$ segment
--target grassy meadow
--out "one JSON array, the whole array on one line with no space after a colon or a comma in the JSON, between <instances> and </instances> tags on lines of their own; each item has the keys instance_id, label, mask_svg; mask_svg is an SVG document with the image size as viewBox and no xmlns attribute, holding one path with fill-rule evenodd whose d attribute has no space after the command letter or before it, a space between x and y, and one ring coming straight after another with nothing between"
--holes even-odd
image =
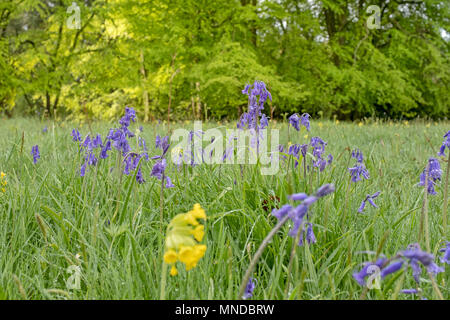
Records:
<instances>
[{"instance_id":1,"label":"grassy meadow","mask_svg":"<svg viewBox=\"0 0 450 320\"><path fill-rule=\"evenodd\" d=\"M374 261L376 255L390 257L419 241L422 249L426 251L425 236L419 236L420 220L424 197L424 188L417 185L429 157L436 157L450 122L428 122L420 120L405 122L370 120L354 123L312 119L310 132L290 130L288 138L288 122L269 122L269 129L280 129L280 144L309 143L312 136L320 136L326 143L326 154L331 153L335 160L322 171L309 170L305 179L302 164L295 168L291 158L280 162L280 171L275 175L261 175L259 165L183 165L180 169L169 160L166 172L176 187L163 190L163 225L160 221L161 181L150 175L155 160L141 162L142 173L146 183L137 184L133 173L129 175L117 174L116 150L112 148L109 157L88 168L84 177L79 177L83 156L71 136L72 129L78 128L83 136L100 134L105 138L110 128L119 126L117 121L86 124L19 119L0 120L0 170L6 174L5 192L0 192L0 299L160 299L162 281L163 243L168 223L176 214L188 212L198 202L206 212L204 245L208 248L194 269L187 271L179 264L177 276L166 275L165 295L166 299L238 299L243 275L261 242L277 223L271 209L291 202L287 195L302 192L313 194L321 185L333 183L336 191L314 203L309 210L309 221L313 223L316 243L297 246L290 269L289 262L294 239L288 236L290 222L278 231L264 251L252 275L257 282L251 299L426 299L450 298L450 266L439 261L441 250L450 239L450 230L443 227L444 184L447 164L441 157L442 179L435 187L437 194L427 196L428 222L425 227L429 233L430 252L445 271L437 274L434 282L422 271L420 286L423 295L402 294L401 289L417 288L410 268L385 276L379 289L368 290L359 285L352 275L360 270L363 262ZM167 136L167 124L148 124L135 122L129 128L134 132L142 124L143 130L140 136L146 140L150 157L161 153L155 149L155 135ZM370 178L351 183L348 169L356 163L350 152L357 148L361 149ZM378 208L367 205L362 213L358 212L362 199L378 191L382 193L374 200ZM73 274L71 266L79 267L80 288L68 288L67 281ZM204 128L235 128L236 124L209 122ZM40 158L35 165L30 152L33 145L39 145ZM192 131L192 122L171 123L171 129L182 127ZM132 150L139 150L137 138L129 138ZM291 277L287 288L288 269Z\"/></svg>"}]
</instances>

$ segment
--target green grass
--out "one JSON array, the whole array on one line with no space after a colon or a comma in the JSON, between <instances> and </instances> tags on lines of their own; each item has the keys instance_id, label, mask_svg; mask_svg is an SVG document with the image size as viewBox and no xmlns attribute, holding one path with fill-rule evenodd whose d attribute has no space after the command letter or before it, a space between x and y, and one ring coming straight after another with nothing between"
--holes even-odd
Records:
<instances>
[{"instance_id":1,"label":"green grass","mask_svg":"<svg viewBox=\"0 0 450 320\"><path fill-rule=\"evenodd\" d=\"M239 165L202 165L178 171L172 163L167 172L176 187L164 191L164 230L174 215L189 211L195 203L200 203L207 213L205 242L207 250L197 267L187 272L180 266L178 276L167 278L166 298L171 299L236 299L243 275L259 245L277 221L263 207L264 200L273 206L274 195L281 199L281 205L288 202L287 195L298 192L312 193L324 183L334 183L336 192L320 200L311 207L310 214L317 240L316 244L297 248L288 297L284 296L287 269L292 240L287 234L289 227L285 225L265 250L253 274L257 281L253 299L360 299L363 290L352 277L362 262L374 259L374 255L360 252L381 250L388 258L417 241L424 189L416 185L429 156L436 157L444 133L449 130L450 122L428 123L419 121L403 123L368 121L361 126L357 124L312 121L309 136L320 136L328 143L325 154L332 153L335 161L320 174L313 172L305 182L302 169L284 166L276 176L262 176L257 166L245 165L242 173ZM150 176L152 162L143 162L143 172L147 183L140 185L134 183L132 175L119 178L113 169L116 162L115 149L106 161L100 161L97 169L89 169L83 179L78 175L82 159L70 137L71 128L79 126L83 136L90 132L89 127L68 123L55 123L24 119L0 120L0 170L7 174L6 193L0 195L0 299L159 299L162 261L159 207L160 203L160 181ZM437 257L444 240L450 240L449 231L442 228L442 218L444 181L436 187L437 195L428 197L431 252ZM368 290L366 299L413 299L418 297L395 293L395 289L416 288L409 268L402 281L402 272L387 277L382 281L380 290ZM346 189L349 182L347 167L355 163L350 157L350 149L358 148L363 151L370 179L350 184L347 209L345 214ZM143 136L150 148L150 156L155 155L154 140L156 133L165 134L166 126L144 125ZM71 274L66 271L72 264L81 267L81 286L79 290L66 288L66 281ZM435 278L445 300L450 298L450 268L447 264L445 271ZM357 212L362 198L377 191L382 191L376 202L380 209L367 206L363 215ZM425 297L432 299L438 298L424 271L421 286ZM114 123L93 123L91 132L106 135ZM286 124L272 123L270 127L281 129L281 143L288 143ZM32 146L38 144L42 157L34 166L30 152ZM295 143L307 143L304 135L291 130L290 140ZM192 124L181 123L170 126L192 128ZM117 210L117 219L108 224ZM441 162L444 175L447 164ZM131 145L135 149L137 144L133 139ZM208 127L220 126L209 122ZM41 132L48 125L48 133Z\"/></svg>"}]
</instances>

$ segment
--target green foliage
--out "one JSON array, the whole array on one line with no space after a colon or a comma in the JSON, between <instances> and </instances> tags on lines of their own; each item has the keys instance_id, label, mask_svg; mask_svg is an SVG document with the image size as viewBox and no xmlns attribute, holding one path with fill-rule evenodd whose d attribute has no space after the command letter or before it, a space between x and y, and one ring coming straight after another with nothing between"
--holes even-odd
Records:
<instances>
[{"instance_id":1,"label":"green foliage","mask_svg":"<svg viewBox=\"0 0 450 320\"><path fill-rule=\"evenodd\" d=\"M81 29L68 29L66 21L72 15L66 11L73 1L12 0L0 3L0 110L8 114L46 114L53 117L68 116L79 119L114 118L124 104L133 105L146 120L166 117L170 100L172 117L183 118L199 117L236 118L246 107L245 97L240 93L246 83L261 79L268 84L274 98L272 109L274 117L293 112L305 112L346 119L362 118L368 116L400 118L426 117L441 118L450 116L448 93L450 79L449 34L444 31L448 23L449 2L428 0L415 3L398 1L310 1L298 0L230 1L158 0L146 1L126 0L78 2L81 12ZM367 20L371 15L365 11L371 5L378 5L381 12L381 29L368 29Z\"/></svg>"}]
</instances>

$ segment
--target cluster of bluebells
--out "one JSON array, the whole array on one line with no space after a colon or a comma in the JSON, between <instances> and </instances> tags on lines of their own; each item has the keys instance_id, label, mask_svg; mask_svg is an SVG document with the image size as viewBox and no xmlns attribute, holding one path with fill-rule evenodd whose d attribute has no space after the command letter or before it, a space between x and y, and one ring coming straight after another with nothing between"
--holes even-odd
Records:
<instances>
[{"instance_id":1,"label":"cluster of bluebells","mask_svg":"<svg viewBox=\"0 0 450 320\"><path fill-rule=\"evenodd\" d=\"M280 153L286 153L290 155L294 158L295 163L294 163L296 168L298 166L300 154L301 154L303 158L306 157L308 146L307 144L289 144L287 150L285 149L284 145L280 144L278 148ZM282 155L282 159L286 159L286 155Z\"/></svg>"},{"instance_id":2,"label":"cluster of bluebells","mask_svg":"<svg viewBox=\"0 0 450 320\"><path fill-rule=\"evenodd\" d=\"M136 114L134 109L126 107L125 110L125 114L119 121L120 127L111 129L103 142L101 135L99 133L93 138L88 134L83 141L82 136L78 129L73 129L71 134L72 138L72 141L79 143L79 150L84 152L84 161L80 169L80 176L85 177L87 166L97 166L99 159L105 159L109 157L108 153L113 147L119 151L123 157L123 172L125 175L129 175L137 169L136 176L136 181L141 184L145 182L139 163L141 159L149 160L146 144L144 139L139 136L139 146L143 148L144 152L140 154L139 153L131 152L131 148L128 139L135 136L129 129L131 122L136 122ZM101 149L96 157L96 149ZM142 131L142 126L140 130Z\"/></svg>"},{"instance_id":3,"label":"cluster of bluebells","mask_svg":"<svg viewBox=\"0 0 450 320\"><path fill-rule=\"evenodd\" d=\"M410 267L412 271L412 275L415 281L419 286L420 282L420 276L424 267L426 271L434 276L441 272L445 272L443 268L437 265L434 261L434 256L427 252L421 250L420 245L416 243L408 246L408 249L398 252L393 258L389 259L384 257L380 258L375 262L367 262L363 264L363 267L360 271L353 274L353 278L362 286L366 286L366 277L369 275L370 267L373 266L379 267L381 279L402 269L403 268L406 272ZM444 257L449 254L447 247ZM403 292L408 293L409 289L408 289Z\"/></svg>"},{"instance_id":4,"label":"cluster of bluebells","mask_svg":"<svg viewBox=\"0 0 450 320\"><path fill-rule=\"evenodd\" d=\"M271 214L281 221L287 215L293 224L293 225L288 234L295 239L300 229L300 237L298 245L302 246L304 241L304 224L306 227L306 241L310 244L315 243L316 239L313 230L313 225L309 222L307 222L308 214L309 207L319 199L335 191L334 185L330 184L326 184L318 189L315 194L310 196L305 193L298 193L289 196L289 199L295 201L301 201L300 205L295 207L288 204L286 204L279 209L274 209Z\"/></svg>"},{"instance_id":5,"label":"cluster of bluebells","mask_svg":"<svg viewBox=\"0 0 450 320\"><path fill-rule=\"evenodd\" d=\"M96 166L98 162L98 160L96 156L95 155L94 150L95 150L102 147L102 140L100 135L98 135L94 138L91 139L90 135L87 135L83 142L80 145L80 151L84 151L85 153L84 158L84 162L81 167L80 172L80 176L83 177L85 176L87 166ZM78 134L81 138L81 136L78 131Z\"/></svg>"},{"instance_id":6,"label":"cluster of bluebells","mask_svg":"<svg viewBox=\"0 0 450 320\"><path fill-rule=\"evenodd\" d=\"M304 159L308 151L309 146L313 147L312 148L312 153L314 157L313 161L312 166L318 168L322 172L327 166L332 164L333 160L333 156L329 153L325 160L323 156L325 150L325 146L328 144L319 137L312 137L310 145L306 144L290 144L287 149L282 145L280 144L278 148L280 153L286 153L290 155L294 158L295 164L294 162L296 168L299 162L300 154ZM286 156L282 155L285 160Z\"/></svg>"},{"instance_id":7,"label":"cluster of bluebells","mask_svg":"<svg viewBox=\"0 0 450 320\"><path fill-rule=\"evenodd\" d=\"M442 169L441 171L439 160L436 160L438 159L430 157L427 166L420 175L420 180L419 185L425 187L426 184L427 186L427 190L428 194L435 195L436 193L434 187L437 181L441 179L441 177Z\"/></svg>"},{"instance_id":8,"label":"cluster of bluebells","mask_svg":"<svg viewBox=\"0 0 450 320\"><path fill-rule=\"evenodd\" d=\"M446 148L450 150L450 129L444 136L444 140L442 144L438 153L438 156L442 156L445 157L445 150Z\"/></svg>"},{"instance_id":9,"label":"cluster of bluebells","mask_svg":"<svg viewBox=\"0 0 450 320\"><path fill-rule=\"evenodd\" d=\"M272 102L272 97L270 93L267 89L265 83L261 81L255 81L253 86L247 84L242 93L248 96L248 112L243 113L240 118L237 124L237 129L249 129L253 132L257 132L256 142L259 146L259 132L264 129L268 126L268 119L266 115L262 112L264 108L264 104L269 98ZM252 145L256 144L255 143L255 139L252 139Z\"/></svg>"},{"instance_id":10,"label":"cluster of bluebells","mask_svg":"<svg viewBox=\"0 0 450 320\"><path fill-rule=\"evenodd\" d=\"M33 158L33 163L36 164L38 160L39 158L40 160L40 153L38 145L34 145L36 146L32 146L31 154Z\"/></svg>"},{"instance_id":11,"label":"cluster of bluebells","mask_svg":"<svg viewBox=\"0 0 450 320\"><path fill-rule=\"evenodd\" d=\"M165 171L167 166L167 163L165 157L168 150L170 146L169 142L169 138L170 137L166 136L162 138L158 135L157 135L155 143L156 148L162 150L162 154L155 156L150 159L157 160L152 169L151 175L162 181L162 183L164 179L166 182L165 188L170 188L174 187L173 183L169 177L165 175Z\"/></svg>"},{"instance_id":12,"label":"cluster of bluebells","mask_svg":"<svg viewBox=\"0 0 450 320\"><path fill-rule=\"evenodd\" d=\"M313 167L320 168L318 169L322 172L324 170L327 165L331 165L333 160L333 156L330 154L328 154L326 161L323 156L327 143L324 141L319 137L313 137L311 138L311 142L310 144L313 150L312 153L315 158L313 162Z\"/></svg>"},{"instance_id":13,"label":"cluster of bluebells","mask_svg":"<svg viewBox=\"0 0 450 320\"><path fill-rule=\"evenodd\" d=\"M358 182L359 181L363 179L361 178L369 179L370 177L369 173L366 168L363 162L364 158L362 152L358 149L352 151L352 158L356 158L357 162L354 167L348 168L349 171L351 176L351 180L354 182Z\"/></svg>"},{"instance_id":14,"label":"cluster of bluebells","mask_svg":"<svg viewBox=\"0 0 450 320\"><path fill-rule=\"evenodd\" d=\"M303 126L308 130L306 131L310 131L310 120L309 122L310 115L307 113L305 113L300 116L296 113L294 114L292 114L289 118L289 124L294 127L297 131L300 131L301 126Z\"/></svg>"}]
</instances>

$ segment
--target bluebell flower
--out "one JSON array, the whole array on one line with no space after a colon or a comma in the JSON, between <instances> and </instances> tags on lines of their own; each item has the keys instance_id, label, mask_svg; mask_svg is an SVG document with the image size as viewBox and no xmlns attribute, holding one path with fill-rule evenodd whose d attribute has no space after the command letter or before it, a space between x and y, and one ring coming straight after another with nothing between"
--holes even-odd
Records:
<instances>
[{"instance_id":1,"label":"bluebell flower","mask_svg":"<svg viewBox=\"0 0 450 320\"><path fill-rule=\"evenodd\" d=\"M102 139L100 134L96 134L98 135L93 139L91 143L92 143L92 148L95 149L99 147L102 147Z\"/></svg>"},{"instance_id":2,"label":"bluebell flower","mask_svg":"<svg viewBox=\"0 0 450 320\"><path fill-rule=\"evenodd\" d=\"M157 161L154 165L152 169L151 176L153 176L159 179L160 181L162 178L162 176L166 168L166 161L164 158L161 160Z\"/></svg>"},{"instance_id":3,"label":"bluebell flower","mask_svg":"<svg viewBox=\"0 0 450 320\"><path fill-rule=\"evenodd\" d=\"M272 100L271 94L267 89L265 84L261 81L254 81L253 87L248 84L242 92L242 93L248 95L248 111L242 114L237 124L237 128L242 129L246 128L251 129L258 131L262 128L265 128L267 121L267 117L261 112L264 108L264 104L268 98L269 99ZM259 146L259 136L256 139Z\"/></svg>"},{"instance_id":4,"label":"bluebell flower","mask_svg":"<svg viewBox=\"0 0 450 320\"><path fill-rule=\"evenodd\" d=\"M438 153L438 156L442 156L445 157L445 150L446 148L450 150L450 129L444 136L444 140L442 144Z\"/></svg>"},{"instance_id":5,"label":"bluebell flower","mask_svg":"<svg viewBox=\"0 0 450 320\"><path fill-rule=\"evenodd\" d=\"M102 148L100 154L100 158L102 159L106 159L108 157L108 153L107 153L110 149L111 151L111 140L107 139L105 144Z\"/></svg>"},{"instance_id":6,"label":"bluebell flower","mask_svg":"<svg viewBox=\"0 0 450 320\"><path fill-rule=\"evenodd\" d=\"M352 151L352 158L355 158L356 159L358 163L362 163L363 161L363 153L358 149L356 149Z\"/></svg>"},{"instance_id":7,"label":"bluebell flower","mask_svg":"<svg viewBox=\"0 0 450 320\"><path fill-rule=\"evenodd\" d=\"M310 115L307 113L302 114L302 116L300 116L296 113L294 114L293 114L288 118L289 120L290 125L291 125L298 131L300 130L300 126L302 125L308 130L306 131L310 131L310 120L309 122Z\"/></svg>"},{"instance_id":8,"label":"bluebell flower","mask_svg":"<svg viewBox=\"0 0 450 320\"><path fill-rule=\"evenodd\" d=\"M416 289L403 289L402 288L401 293L408 294L417 294L420 292Z\"/></svg>"},{"instance_id":9,"label":"bluebell flower","mask_svg":"<svg viewBox=\"0 0 450 320\"><path fill-rule=\"evenodd\" d=\"M36 146L32 146L31 154L33 158L33 163L36 164L38 159L40 159L40 154L38 145L34 145Z\"/></svg>"},{"instance_id":10,"label":"bluebell flower","mask_svg":"<svg viewBox=\"0 0 450 320\"><path fill-rule=\"evenodd\" d=\"M253 292L256 286L256 282L254 278L250 277L249 281L246 286L244 294L242 298L244 299L248 299L252 297L253 296Z\"/></svg>"},{"instance_id":11,"label":"bluebell flower","mask_svg":"<svg viewBox=\"0 0 450 320\"><path fill-rule=\"evenodd\" d=\"M321 198L335 191L334 185L330 184L326 184L318 189L314 195L310 196L304 193L299 193L288 196L289 199L296 201L302 201L296 208L288 204L284 205L279 209L273 209L271 214L279 220L283 219L287 214L290 220L292 221L293 225L288 234L291 237L295 238L304 221L304 217L307 215L309 207L320 198ZM312 225L307 225L308 229L306 231L306 236L309 242L314 244L315 240L314 233L313 234ZM303 241L302 235L299 241L299 245L302 245Z\"/></svg>"},{"instance_id":12,"label":"bluebell flower","mask_svg":"<svg viewBox=\"0 0 450 320\"><path fill-rule=\"evenodd\" d=\"M367 201L368 202L373 206L373 207L378 208L376 204L375 204L373 200L380 194L380 190L372 195L366 195L366 198L362 201L361 205L358 210L359 213L362 213L365 207Z\"/></svg>"},{"instance_id":13,"label":"bluebell flower","mask_svg":"<svg viewBox=\"0 0 450 320\"><path fill-rule=\"evenodd\" d=\"M441 259L440 259L442 263L450 264L450 242L447 242L446 245L446 247L439 250L440 252L444 252L443 258L442 256Z\"/></svg>"},{"instance_id":14,"label":"bluebell flower","mask_svg":"<svg viewBox=\"0 0 450 320\"><path fill-rule=\"evenodd\" d=\"M83 177L85 176L87 164L86 161L85 161L83 165L81 167L80 172L80 176Z\"/></svg>"},{"instance_id":15,"label":"bluebell flower","mask_svg":"<svg viewBox=\"0 0 450 320\"><path fill-rule=\"evenodd\" d=\"M422 264L431 274L436 275L436 274L444 271L445 270L434 263L434 256L427 252L421 250L419 245L416 243L408 246L407 250L402 251L398 254L403 257L404 257L411 267L413 272L413 277L418 284L420 281L420 275L422 271L420 264Z\"/></svg>"},{"instance_id":16,"label":"bluebell flower","mask_svg":"<svg viewBox=\"0 0 450 320\"><path fill-rule=\"evenodd\" d=\"M361 177L368 179L370 178L369 172L366 170L365 165L361 163L362 164L357 164L355 167L349 168L348 169L351 175L351 179L353 182L357 182L363 179Z\"/></svg>"},{"instance_id":17,"label":"bluebell flower","mask_svg":"<svg viewBox=\"0 0 450 320\"><path fill-rule=\"evenodd\" d=\"M386 258L382 257L383 258L379 258L376 262L366 262L363 264L363 268L358 272L353 273L353 278L357 281L359 285L364 286L366 285L366 281L365 278L369 275L368 271L369 267L373 265L377 267L381 270L388 260Z\"/></svg>"},{"instance_id":18,"label":"bluebell flower","mask_svg":"<svg viewBox=\"0 0 450 320\"><path fill-rule=\"evenodd\" d=\"M288 119L291 126L293 126L298 132L300 129L300 118L298 114L296 113L294 114L292 114Z\"/></svg>"},{"instance_id":19,"label":"bluebell flower","mask_svg":"<svg viewBox=\"0 0 450 320\"><path fill-rule=\"evenodd\" d=\"M388 275L396 272L402 268L404 261L400 260L401 261L396 261L388 265L381 270L381 278L383 279Z\"/></svg>"},{"instance_id":20,"label":"bluebell flower","mask_svg":"<svg viewBox=\"0 0 450 320\"><path fill-rule=\"evenodd\" d=\"M427 166L420 175L420 180L419 185L424 187L426 183L427 185L427 192L432 195L433 195L437 194L434 188L436 181L440 180L442 171L440 167L440 165L439 161L435 158L429 158L428 164ZM426 176L426 172L428 172L427 178Z\"/></svg>"},{"instance_id":21,"label":"bluebell flower","mask_svg":"<svg viewBox=\"0 0 450 320\"><path fill-rule=\"evenodd\" d=\"M47 126L45 126L42 131L43 133L47 133L48 131L48 130Z\"/></svg>"},{"instance_id":22,"label":"bluebell flower","mask_svg":"<svg viewBox=\"0 0 450 320\"><path fill-rule=\"evenodd\" d=\"M310 120L309 122L310 115L307 113L303 113L305 114L302 114L300 121L301 121L301 125L306 126L304 127L308 130L306 131L310 131Z\"/></svg>"},{"instance_id":23,"label":"bluebell flower","mask_svg":"<svg viewBox=\"0 0 450 320\"><path fill-rule=\"evenodd\" d=\"M169 188L175 187L175 186L172 182L170 178L170 177L167 176L165 177L166 181L166 186L164 187Z\"/></svg>"},{"instance_id":24,"label":"bluebell flower","mask_svg":"<svg viewBox=\"0 0 450 320\"><path fill-rule=\"evenodd\" d=\"M79 131L77 130L79 129L73 129L71 134L72 138L73 141L75 142L82 141L82 137Z\"/></svg>"},{"instance_id":25,"label":"bluebell flower","mask_svg":"<svg viewBox=\"0 0 450 320\"><path fill-rule=\"evenodd\" d=\"M140 137L139 138L139 146L142 147L145 152L149 151L148 150L146 142L144 138Z\"/></svg>"},{"instance_id":26,"label":"bluebell flower","mask_svg":"<svg viewBox=\"0 0 450 320\"><path fill-rule=\"evenodd\" d=\"M169 138L170 137L166 136L162 138L158 135L157 134L155 141L156 148L158 148L162 150L162 156L164 156L167 152L170 146L169 142Z\"/></svg>"}]
</instances>

